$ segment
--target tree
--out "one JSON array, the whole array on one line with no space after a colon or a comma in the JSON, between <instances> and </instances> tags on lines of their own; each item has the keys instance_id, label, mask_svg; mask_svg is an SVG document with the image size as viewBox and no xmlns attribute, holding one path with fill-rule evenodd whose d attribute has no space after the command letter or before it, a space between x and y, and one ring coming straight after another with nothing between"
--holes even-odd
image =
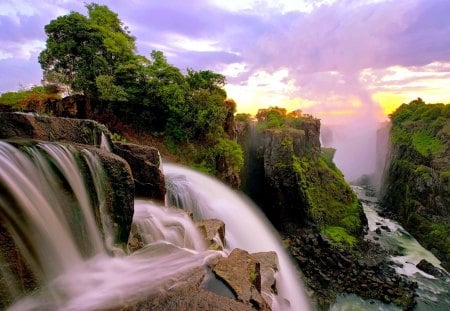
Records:
<instances>
[{"instance_id":1,"label":"tree","mask_svg":"<svg viewBox=\"0 0 450 311\"><path fill-rule=\"evenodd\" d=\"M109 86L114 89L121 88L115 84L115 72L120 65L129 61L134 57L135 44L132 36L122 27L122 23L116 14L111 11L105 6L94 4L87 5L89 17L74 12L51 21L45 28L47 36L46 49L42 51L39 57L39 61L44 72L44 77L47 81L68 85L73 91L83 93L89 96L99 96L99 91L97 82L100 81L100 87L104 87L105 78L96 79L100 76L108 77Z\"/></svg>"}]
</instances>

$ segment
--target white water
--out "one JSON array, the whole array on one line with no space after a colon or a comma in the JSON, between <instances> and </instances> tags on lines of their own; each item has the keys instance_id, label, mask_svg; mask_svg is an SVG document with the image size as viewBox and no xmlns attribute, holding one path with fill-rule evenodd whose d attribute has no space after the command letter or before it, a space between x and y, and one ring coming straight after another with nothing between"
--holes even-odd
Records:
<instances>
[{"instance_id":1,"label":"white water","mask_svg":"<svg viewBox=\"0 0 450 311\"><path fill-rule=\"evenodd\" d=\"M181 166L172 164L164 164L164 169L168 193L166 200L166 204L180 207L193 212L194 218L206 219L217 218L225 222L226 247L230 250L237 248L245 249L250 252L277 251L280 271L277 277L277 285L279 296L288 300L291 306L282 300L278 302L281 310L311 310L310 306L300 282L300 278L289 256L284 248L276 231L258 209L247 199L213 178Z\"/></svg>"},{"instance_id":2,"label":"white water","mask_svg":"<svg viewBox=\"0 0 450 311\"><path fill-rule=\"evenodd\" d=\"M11 224L5 226L15 238L16 244L42 282L39 290L9 306L8 311L41 310L86 310L113 309L128 306L167 289L175 287L191 275L193 268L208 266L220 257L225 256L225 252L207 250L202 237L187 214L179 210L156 205L149 201L136 200L133 224L143 241L144 247L129 256L110 257L106 251L112 248L112 230L111 219L101 217L104 236L98 231L94 218L91 199L78 164L82 161L95 185L97 205L101 213L105 208L105 191L102 169L94 154L84 150L76 156L71 149L55 144L44 144L27 148L25 153L6 143L0 141L0 186L7 191L0 193L0 215L6 215ZM203 218L220 218L225 220L228 251L236 246L252 252L277 250L280 264L279 295L290 300L290 309L283 300L274 302L274 310L309 310L309 305L305 298L295 270L275 233L256 210L234 192L215 180L184 168L167 165L166 170L185 180L181 175L190 177L181 188L189 189L191 182L195 180L194 189L204 189L191 198L199 201L190 203L191 207L198 206ZM10 291L18 294L20 289L16 288Z\"/></svg>"},{"instance_id":3,"label":"white water","mask_svg":"<svg viewBox=\"0 0 450 311\"><path fill-rule=\"evenodd\" d=\"M86 162L97 191L96 196L100 210L104 209L104 199L101 169L95 156L86 150L78 154L78 161L72 150L57 144L40 144L21 151L9 144L0 141L0 214L3 226L14 238L15 243L39 279L40 290L16 302L7 310L92 310L116 308L132 304L164 289L175 286L189 276L192 269L208 265L209 260L222 256L222 252L206 251L203 241L193 224L185 214L143 201L136 201L134 220L145 232L149 226L161 233L147 240L144 247L130 256L112 257L107 255L104 245L111 246L113 238L105 236L104 242L94 220L91 201L78 165L82 161ZM20 292L19 281L0 264L2 280L7 276L10 291L15 298ZM106 220L102 218L102 226L111 225Z\"/></svg>"},{"instance_id":4,"label":"white water","mask_svg":"<svg viewBox=\"0 0 450 311\"><path fill-rule=\"evenodd\" d=\"M368 220L369 231L366 238L376 243L380 243L382 247L399 252L399 256L391 256L391 260L397 264L393 266L398 274L402 274L411 280L417 282L418 286L417 292L418 296L416 299L417 305L413 310L420 311L445 311L450 310L450 277L436 278L424 272L416 267L417 263L424 259L441 269L440 262L432 253L424 248L398 223L390 219L381 217L378 213L378 204L376 198L365 195L365 190L359 187L353 187L359 198L363 200L363 208ZM401 310L393 305L387 305L377 301L367 301L362 299L355 295L341 295L330 309L330 311L371 310ZM382 226L387 226L391 232L381 229L380 236L374 231ZM360 305L360 309L354 307Z\"/></svg>"}]
</instances>

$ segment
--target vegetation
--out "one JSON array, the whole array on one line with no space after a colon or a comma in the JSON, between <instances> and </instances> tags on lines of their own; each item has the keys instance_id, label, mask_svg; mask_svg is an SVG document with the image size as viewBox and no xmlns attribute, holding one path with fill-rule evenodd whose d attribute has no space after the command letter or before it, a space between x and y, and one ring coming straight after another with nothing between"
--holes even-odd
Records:
<instances>
[{"instance_id":1,"label":"vegetation","mask_svg":"<svg viewBox=\"0 0 450 311\"><path fill-rule=\"evenodd\" d=\"M315 160L304 158L294 158L294 168L300 177L301 184L300 187L310 205L310 213L314 220L325 234L338 244L346 246L354 246L354 242L361 232L361 218L362 210L356 196L344 179L342 174L333 163L331 167L327 164L327 160L322 156Z\"/></svg>"},{"instance_id":2,"label":"vegetation","mask_svg":"<svg viewBox=\"0 0 450 311\"><path fill-rule=\"evenodd\" d=\"M312 222L316 224L321 232L328 236L336 245L350 248L355 246L357 240L361 237L362 227L361 217L363 212L356 196L345 180L343 175L332 161L336 150L331 148L324 148L318 150L319 146L313 146L307 137L306 132L315 132L319 135L319 121L308 115L303 115L299 110L288 114L285 109L277 107L271 107L267 109L260 109L256 117L258 121L257 127L258 131L270 131L276 137L275 141L280 141L281 146L276 145L275 157L279 162L274 164L276 169L286 179L292 178L297 184L297 189L290 189L286 191L299 193L301 202L295 202L296 205L302 204Z\"/></svg>"},{"instance_id":3,"label":"vegetation","mask_svg":"<svg viewBox=\"0 0 450 311\"><path fill-rule=\"evenodd\" d=\"M54 85L47 85L45 86L34 86L29 89L25 89L15 92L10 92L4 93L0 95L0 104L8 105L18 110L27 110L35 108L35 110L39 106L44 106L46 102L58 99L60 99L60 95L58 95L58 88Z\"/></svg>"},{"instance_id":4,"label":"vegetation","mask_svg":"<svg viewBox=\"0 0 450 311\"><path fill-rule=\"evenodd\" d=\"M258 124L257 128L259 131L263 131L267 129L276 128L301 128L301 125L306 121L313 119L311 115L303 115L300 109L289 113L288 114L286 108L281 108L274 106L276 107L270 107L266 109L259 109L256 115L256 119L258 120Z\"/></svg>"},{"instance_id":5,"label":"vegetation","mask_svg":"<svg viewBox=\"0 0 450 311\"><path fill-rule=\"evenodd\" d=\"M450 215L450 199L448 191L450 187L450 151L448 147L450 143L450 105L438 104L425 104L420 98L408 104L401 105L391 116L392 125L391 134L391 140L393 144L393 156L389 169L387 190L382 201L385 205L396 212L407 229L426 247L434 250L435 255L442 260L445 267L450 268Z\"/></svg>"},{"instance_id":6,"label":"vegetation","mask_svg":"<svg viewBox=\"0 0 450 311\"><path fill-rule=\"evenodd\" d=\"M349 235L345 229L341 227L331 226L327 226L323 228L321 232L330 238L332 242L338 245L347 245L351 247L355 246L357 241L355 237L350 235Z\"/></svg>"},{"instance_id":7,"label":"vegetation","mask_svg":"<svg viewBox=\"0 0 450 311\"><path fill-rule=\"evenodd\" d=\"M209 70L196 70L188 69L184 75L180 69L168 63L162 51L152 51L149 58L136 54L135 39L124 25L116 13L112 12L107 6L92 3L86 5L88 16L75 12L59 17L44 27L47 35L46 47L40 54L39 59L46 83L63 88L70 94L79 94L85 96L95 107L94 115L88 116L107 124L118 135L125 135L124 130L135 132L140 136L150 135L165 141L168 149L184 163L201 167L206 171L215 172L223 162L229 163L236 175L242 165L242 152L237 144L231 141L229 134L232 127L236 104L232 99L228 99L224 87L226 81L224 76ZM34 109L38 106L45 106L51 96L59 97L54 93L42 93L46 86L24 91L7 93L0 96L0 102L18 108L37 110L44 114L48 109ZM122 136L116 138L123 141Z\"/></svg>"}]
</instances>

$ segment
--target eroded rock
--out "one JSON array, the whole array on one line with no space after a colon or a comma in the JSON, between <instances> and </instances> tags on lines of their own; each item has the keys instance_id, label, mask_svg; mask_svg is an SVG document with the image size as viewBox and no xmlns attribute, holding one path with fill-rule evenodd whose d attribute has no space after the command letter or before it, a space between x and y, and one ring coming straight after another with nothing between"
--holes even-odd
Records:
<instances>
[{"instance_id":1,"label":"eroded rock","mask_svg":"<svg viewBox=\"0 0 450 311\"><path fill-rule=\"evenodd\" d=\"M275 274L278 270L278 258L276 252L273 251L269 252L262 252L249 254L253 259L260 264L261 286L260 291L263 297L269 305L272 305L272 299L271 294L277 294L276 281Z\"/></svg>"},{"instance_id":2,"label":"eroded rock","mask_svg":"<svg viewBox=\"0 0 450 311\"><path fill-rule=\"evenodd\" d=\"M0 113L0 139L26 138L52 142L66 142L89 145L100 146L102 133L106 139L110 140L110 133L105 126L95 121L82 119L75 119L51 117L20 113Z\"/></svg>"},{"instance_id":3,"label":"eroded rock","mask_svg":"<svg viewBox=\"0 0 450 311\"><path fill-rule=\"evenodd\" d=\"M254 307L259 310L268 310L270 309L266 302L261 295L261 284L260 263L255 261L251 255L247 251L235 248L227 258L222 258L213 269L213 272L221 279L229 285L239 300Z\"/></svg>"},{"instance_id":4,"label":"eroded rock","mask_svg":"<svg viewBox=\"0 0 450 311\"><path fill-rule=\"evenodd\" d=\"M207 244L210 249L217 250L222 250L225 243L225 225L223 221L216 219L209 219L207 220L202 220L195 222L197 227L203 235Z\"/></svg>"},{"instance_id":5,"label":"eroded rock","mask_svg":"<svg viewBox=\"0 0 450 311\"><path fill-rule=\"evenodd\" d=\"M160 159L159 152L155 147L137 145L128 143L124 143L114 142L113 152L126 160L129 164L133 173L133 177L135 182L135 186L136 196L142 196L154 199L160 201L164 201L164 197L166 192L164 176L159 168L160 166Z\"/></svg>"}]
</instances>

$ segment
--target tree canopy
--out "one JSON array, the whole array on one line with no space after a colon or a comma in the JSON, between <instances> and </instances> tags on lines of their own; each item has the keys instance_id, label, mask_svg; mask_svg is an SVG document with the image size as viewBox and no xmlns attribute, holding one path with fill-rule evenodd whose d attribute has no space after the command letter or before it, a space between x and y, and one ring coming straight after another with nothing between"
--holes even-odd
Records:
<instances>
[{"instance_id":1,"label":"tree canopy","mask_svg":"<svg viewBox=\"0 0 450 311\"><path fill-rule=\"evenodd\" d=\"M226 80L224 75L208 70L199 70L187 69L185 74L178 68L169 64L162 51L152 51L149 58L136 53L135 40L116 13L112 12L107 6L92 3L86 5L88 16L75 12L59 17L44 27L47 35L46 47L40 54L39 59L44 75L44 81L67 86L72 93L79 93L101 102L102 109L124 122L131 125L139 131L143 130L158 136L163 134L167 140L174 142L199 142L205 146L216 147L216 151L203 158L219 157L217 153L236 149L234 145L227 142L227 133L230 129L236 105L234 101L228 99L224 88ZM238 155L232 163L240 163Z\"/></svg>"}]
</instances>

